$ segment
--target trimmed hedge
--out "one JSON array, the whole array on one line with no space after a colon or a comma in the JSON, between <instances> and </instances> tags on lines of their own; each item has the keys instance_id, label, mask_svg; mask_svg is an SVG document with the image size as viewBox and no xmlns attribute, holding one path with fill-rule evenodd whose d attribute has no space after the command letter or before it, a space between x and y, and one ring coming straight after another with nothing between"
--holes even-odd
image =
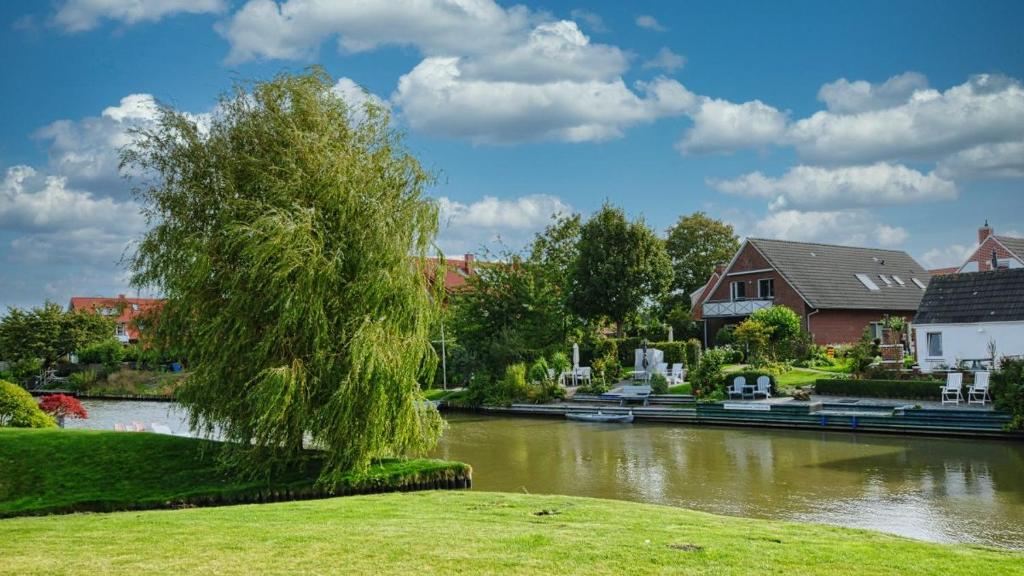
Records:
<instances>
[{"instance_id":1,"label":"trimmed hedge","mask_svg":"<svg viewBox=\"0 0 1024 576\"><path fill-rule=\"evenodd\" d=\"M774 375L762 372L750 371L745 371L741 372L734 372L725 374L725 380L724 384L726 391L732 386L735 378L742 375L746 380L747 386L756 386L757 379L761 376L768 376L770 383L770 390L773 395L776 393L777 389L776 377Z\"/></svg>"},{"instance_id":2,"label":"trimmed hedge","mask_svg":"<svg viewBox=\"0 0 1024 576\"><path fill-rule=\"evenodd\" d=\"M687 359L687 341L659 342L652 342L648 341L648 349L658 349L664 352L664 361L670 365L676 363L682 363L686 369L691 366ZM635 350L642 347L642 339L634 337L608 339L616 343L619 361L624 368L633 368L635 360Z\"/></svg>"},{"instance_id":3,"label":"trimmed hedge","mask_svg":"<svg viewBox=\"0 0 1024 576\"><path fill-rule=\"evenodd\" d=\"M940 389L945 382L938 380L892 380L818 379L815 384L815 390L817 394L844 396L857 396L883 398L896 398L935 400L942 398Z\"/></svg>"}]
</instances>

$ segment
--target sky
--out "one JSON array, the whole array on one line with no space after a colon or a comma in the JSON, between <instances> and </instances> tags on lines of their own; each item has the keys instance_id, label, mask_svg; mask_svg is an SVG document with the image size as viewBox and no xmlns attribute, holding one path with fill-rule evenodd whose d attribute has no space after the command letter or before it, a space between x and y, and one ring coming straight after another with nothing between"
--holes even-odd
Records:
<instances>
[{"instance_id":1,"label":"sky","mask_svg":"<svg viewBox=\"0 0 1024 576\"><path fill-rule=\"evenodd\" d=\"M411 151L440 177L430 191L443 214L438 246L447 254L520 248L557 213L593 213L607 200L663 233L682 215L700 210L733 224L738 235L904 249L928 268L960 264L986 218L998 234L1024 235L1024 2L845 1L823 2L495 2L491 0L287 1L255 0L6 0L0 4L0 263L0 306L35 306L48 299L64 304L73 295L134 294L120 260L147 228L116 159L132 128L152 122L158 102L198 116L212 112L217 96L235 83L321 65L337 82L336 91L351 102L373 99L388 106Z\"/></svg>"}]
</instances>

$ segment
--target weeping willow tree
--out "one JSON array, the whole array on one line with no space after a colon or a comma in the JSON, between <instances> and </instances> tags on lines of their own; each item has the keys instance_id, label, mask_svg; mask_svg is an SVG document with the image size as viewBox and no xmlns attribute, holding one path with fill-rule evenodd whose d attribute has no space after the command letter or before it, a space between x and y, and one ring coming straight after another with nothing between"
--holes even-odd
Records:
<instances>
[{"instance_id":1,"label":"weeping willow tree","mask_svg":"<svg viewBox=\"0 0 1024 576\"><path fill-rule=\"evenodd\" d=\"M422 193L433 177L403 148L401 138L389 125L388 111L370 103L352 108L332 90L331 78L318 69L304 75L280 75L272 81L241 85L222 97L213 116L202 121L164 106L154 128L138 131L134 144L123 152L121 165L141 171L143 184L136 188L150 226L130 260L134 285L159 290L167 299L156 327L156 341L185 355L193 370L177 396L189 412L192 429L207 435L217 433L231 444L229 460L252 472L272 472L301 458L304 443L324 450L323 482L336 481L345 473L364 469L373 458L412 453L429 448L438 440L443 420L422 398L418 382L431 380L437 363L428 332L437 312L420 264L432 246L437 227L437 207Z\"/></svg>"}]
</instances>

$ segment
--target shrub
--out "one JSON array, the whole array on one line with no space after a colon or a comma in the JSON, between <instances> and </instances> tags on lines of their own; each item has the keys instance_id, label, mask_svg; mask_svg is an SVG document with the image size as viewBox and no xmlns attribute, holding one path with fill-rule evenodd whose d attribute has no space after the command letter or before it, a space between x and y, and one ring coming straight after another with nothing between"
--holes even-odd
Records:
<instances>
[{"instance_id":1,"label":"shrub","mask_svg":"<svg viewBox=\"0 0 1024 576\"><path fill-rule=\"evenodd\" d=\"M106 368L108 372L114 372L119 368L124 356L124 347L120 342L115 339L109 339L90 345L78 352L78 356L80 361L87 364L101 364Z\"/></svg>"},{"instance_id":2,"label":"shrub","mask_svg":"<svg viewBox=\"0 0 1024 576\"><path fill-rule=\"evenodd\" d=\"M715 336L715 343L717 347L732 345L735 341L734 333L736 326L734 325L727 325L719 329Z\"/></svg>"},{"instance_id":3,"label":"shrub","mask_svg":"<svg viewBox=\"0 0 1024 576\"><path fill-rule=\"evenodd\" d=\"M608 392L610 389L610 385L605 381L601 379L593 379L590 383L577 389L577 393L584 394L592 394L599 395Z\"/></svg>"},{"instance_id":4,"label":"shrub","mask_svg":"<svg viewBox=\"0 0 1024 576\"><path fill-rule=\"evenodd\" d=\"M565 353L561 352L555 352L551 357L550 367L555 369L558 374L567 371L571 368L571 361Z\"/></svg>"},{"instance_id":5,"label":"shrub","mask_svg":"<svg viewBox=\"0 0 1024 576\"><path fill-rule=\"evenodd\" d=\"M818 379L815 384L815 390L818 394L842 396L859 396L884 398L937 399L941 398L940 389L943 383L939 380L880 380L862 379L858 380L848 379Z\"/></svg>"},{"instance_id":6,"label":"shrub","mask_svg":"<svg viewBox=\"0 0 1024 576\"><path fill-rule=\"evenodd\" d=\"M1008 411L1013 414L1013 419L1009 425L1009 429L1024 430L1024 359L1016 359L1002 358L999 364L999 369L991 375L991 393L994 404L997 409Z\"/></svg>"},{"instance_id":7,"label":"shrub","mask_svg":"<svg viewBox=\"0 0 1024 576\"><path fill-rule=\"evenodd\" d=\"M71 374L68 378L68 386L70 390L77 391L86 391L97 379L97 372L93 370L85 370Z\"/></svg>"},{"instance_id":8,"label":"shrub","mask_svg":"<svg viewBox=\"0 0 1024 576\"><path fill-rule=\"evenodd\" d=\"M549 366L546 360L542 357L540 357L532 364L529 370L529 379L531 383L545 382L551 379L548 373Z\"/></svg>"},{"instance_id":9,"label":"shrub","mask_svg":"<svg viewBox=\"0 0 1024 576\"><path fill-rule=\"evenodd\" d=\"M42 360L35 358L25 358L12 363L10 367L10 373L16 380L21 381L41 375L43 365Z\"/></svg>"},{"instance_id":10,"label":"shrub","mask_svg":"<svg viewBox=\"0 0 1024 576\"><path fill-rule=\"evenodd\" d=\"M80 419L84 419L88 418L88 413L82 405L76 398L62 394L45 395L39 402L39 408L44 412L48 414L55 419L60 427L63 427L66 418Z\"/></svg>"},{"instance_id":11,"label":"shrub","mask_svg":"<svg viewBox=\"0 0 1024 576\"><path fill-rule=\"evenodd\" d=\"M692 369L696 368L699 362L702 348L700 340L692 338L686 341L686 366Z\"/></svg>"},{"instance_id":12,"label":"shrub","mask_svg":"<svg viewBox=\"0 0 1024 576\"><path fill-rule=\"evenodd\" d=\"M689 366L686 362L686 342L680 341L675 341L671 342L661 342L655 343L653 347L664 351L664 361L670 365L676 363L682 363L685 367Z\"/></svg>"},{"instance_id":13,"label":"shrub","mask_svg":"<svg viewBox=\"0 0 1024 576\"><path fill-rule=\"evenodd\" d=\"M653 374L650 379L650 384L652 393L657 394L668 394L668 382L666 376L662 374Z\"/></svg>"},{"instance_id":14,"label":"shrub","mask_svg":"<svg viewBox=\"0 0 1024 576\"><path fill-rule=\"evenodd\" d=\"M56 426L53 419L41 410L32 396L20 386L0 379L0 427L43 428Z\"/></svg>"},{"instance_id":15,"label":"shrub","mask_svg":"<svg viewBox=\"0 0 1024 576\"><path fill-rule=\"evenodd\" d=\"M694 396L705 397L719 389L724 380L722 368L726 361L727 352L720 348L704 351L696 369L691 372L690 379Z\"/></svg>"}]
</instances>

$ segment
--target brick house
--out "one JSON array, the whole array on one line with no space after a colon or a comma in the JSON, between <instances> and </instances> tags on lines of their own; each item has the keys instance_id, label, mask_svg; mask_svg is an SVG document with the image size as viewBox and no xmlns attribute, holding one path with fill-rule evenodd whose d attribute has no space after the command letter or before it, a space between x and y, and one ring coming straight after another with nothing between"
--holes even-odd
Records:
<instances>
[{"instance_id":1,"label":"brick house","mask_svg":"<svg viewBox=\"0 0 1024 576\"><path fill-rule=\"evenodd\" d=\"M866 327L871 325L876 337L880 337L885 316L900 316L910 320L915 314L930 278L930 274L905 252L900 251L752 238L747 238L729 263L715 273L694 301L693 317L704 322L705 345L714 342L716 333L724 326L738 324L756 310L778 304L791 308L802 318L803 326L818 344L848 343L857 341Z\"/></svg>"},{"instance_id":2,"label":"brick house","mask_svg":"<svg viewBox=\"0 0 1024 576\"><path fill-rule=\"evenodd\" d=\"M987 222L978 231L978 246L967 259L955 272L983 272L995 269L1009 269L1024 268L1024 238L996 235Z\"/></svg>"},{"instance_id":3,"label":"brick house","mask_svg":"<svg viewBox=\"0 0 1024 576\"><path fill-rule=\"evenodd\" d=\"M444 262L445 266L443 280L445 292L450 293L466 289L470 277L477 273L477 264L474 254L466 253L463 259L446 258ZM438 269L442 266L439 258L427 258L424 268L428 281L433 286L438 280Z\"/></svg>"},{"instance_id":4,"label":"brick house","mask_svg":"<svg viewBox=\"0 0 1024 576\"><path fill-rule=\"evenodd\" d=\"M140 331L137 321L145 312L161 306L164 301L160 299L142 298L129 298L122 294L115 298L107 297L72 297L69 306L69 311L86 311L96 313L113 318L116 324L114 336L124 344L131 344L139 342Z\"/></svg>"}]
</instances>

